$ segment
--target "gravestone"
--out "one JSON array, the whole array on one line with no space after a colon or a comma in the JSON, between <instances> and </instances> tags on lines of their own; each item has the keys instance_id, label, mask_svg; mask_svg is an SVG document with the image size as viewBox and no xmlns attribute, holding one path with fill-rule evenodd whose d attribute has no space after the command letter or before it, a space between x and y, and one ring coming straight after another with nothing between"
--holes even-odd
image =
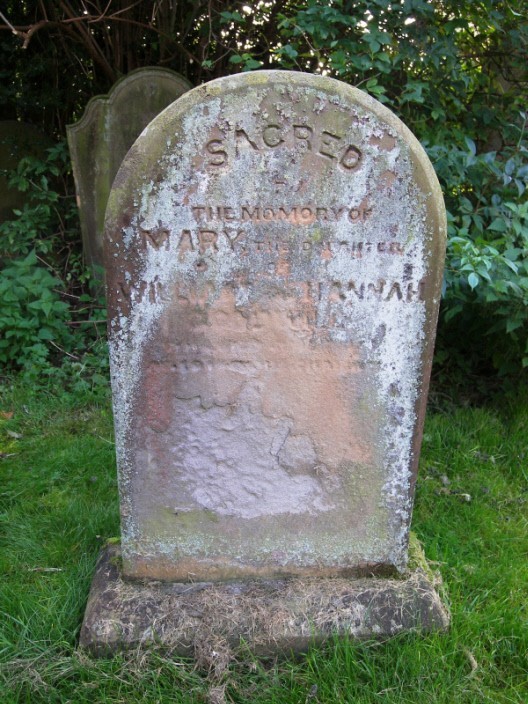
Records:
<instances>
[{"instance_id":1,"label":"gravestone","mask_svg":"<svg viewBox=\"0 0 528 704\"><path fill-rule=\"evenodd\" d=\"M113 180L125 155L146 125L167 106L192 87L186 79L174 71L156 67L136 69L118 81L107 95L96 96L90 100L81 119L74 124L67 126L67 134L77 195L85 257L88 264L93 267L103 267L103 238L105 210Z\"/></svg>"},{"instance_id":2,"label":"gravestone","mask_svg":"<svg viewBox=\"0 0 528 704\"><path fill-rule=\"evenodd\" d=\"M8 188L8 177L5 172L15 170L23 157L33 157L44 158L46 149L52 146L52 140L34 125L14 120L0 121L0 223L16 218L13 212L14 209L21 209L27 199L27 194L16 189Z\"/></svg>"},{"instance_id":3,"label":"gravestone","mask_svg":"<svg viewBox=\"0 0 528 704\"><path fill-rule=\"evenodd\" d=\"M440 293L445 242L445 213L440 189L431 164L416 139L390 111L364 93L332 79L282 71L265 71L215 80L184 95L147 127L129 152L114 183L106 219L107 282L112 379L122 519L122 572L117 573L107 555L100 564L83 629L82 642L94 649L151 638L191 646L197 615L214 602L217 630L235 640L240 634L254 644L304 645L309 637L336 631L356 635L397 632L402 629L445 627L448 618L424 571L408 573L409 530ZM137 579L163 581L163 587L135 586Z\"/></svg>"}]
</instances>

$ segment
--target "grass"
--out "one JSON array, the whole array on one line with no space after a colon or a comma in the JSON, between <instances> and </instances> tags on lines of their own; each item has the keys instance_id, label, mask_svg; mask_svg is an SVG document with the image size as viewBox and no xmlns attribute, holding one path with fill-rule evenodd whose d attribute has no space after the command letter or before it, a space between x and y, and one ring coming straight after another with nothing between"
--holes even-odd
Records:
<instances>
[{"instance_id":1,"label":"grass","mask_svg":"<svg viewBox=\"0 0 528 704\"><path fill-rule=\"evenodd\" d=\"M427 417L413 527L446 583L453 619L449 633L425 636L405 635L383 642L332 642L300 658L262 663L246 651L215 678L184 660L153 652L136 652L96 661L75 648L96 558L105 540L119 534L112 423L108 402L8 387L0 398L0 571L0 703L188 703L249 702L257 704L363 704L381 702L395 704L528 703L528 457L527 453L528 401L522 396L491 408L453 408Z\"/></svg>"}]
</instances>

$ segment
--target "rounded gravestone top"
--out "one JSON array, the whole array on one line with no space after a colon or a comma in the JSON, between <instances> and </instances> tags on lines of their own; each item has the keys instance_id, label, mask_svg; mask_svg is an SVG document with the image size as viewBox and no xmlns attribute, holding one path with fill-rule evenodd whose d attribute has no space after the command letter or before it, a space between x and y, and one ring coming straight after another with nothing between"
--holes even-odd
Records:
<instances>
[{"instance_id":1,"label":"rounded gravestone top","mask_svg":"<svg viewBox=\"0 0 528 704\"><path fill-rule=\"evenodd\" d=\"M99 95L91 98L79 122L66 126L79 207L85 257L89 264L99 267L103 266L103 230L105 210L112 183L124 157L145 126L180 95L192 87L189 81L175 71L158 67L146 67L132 71L114 84L107 95Z\"/></svg>"},{"instance_id":2,"label":"rounded gravestone top","mask_svg":"<svg viewBox=\"0 0 528 704\"><path fill-rule=\"evenodd\" d=\"M101 102L108 103L112 105L124 101L123 107L134 112L136 102L139 109L143 108L149 101L145 99L145 91L160 92L178 96L192 88L192 84L182 75L172 70L161 67L143 67L134 70L123 76L115 82L107 94L100 94L92 97L88 102L82 116L78 121L67 126L68 131L84 130L89 122L94 119L93 113ZM153 117L159 113L152 113ZM123 119L124 124L128 121Z\"/></svg>"}]
</instances>

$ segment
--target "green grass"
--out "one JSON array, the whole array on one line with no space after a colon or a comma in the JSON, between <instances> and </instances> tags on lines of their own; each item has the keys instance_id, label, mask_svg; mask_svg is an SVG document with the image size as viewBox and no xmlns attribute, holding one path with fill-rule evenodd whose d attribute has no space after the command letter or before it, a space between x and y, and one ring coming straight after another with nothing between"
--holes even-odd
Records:
<instances>
[{"instance_id":1,"label":"green grass","mask_svg":"<svg viewBox=\"0 0 528 704\"><path fill-rule=\"evenodd\" d=\"M425 636L405 635L383 642L334 642L297 659L262 662L243 652L216 681L187 661L161 654L136 652L97 661L75 649L96 558L105 540L119 534L117 495L111 414L107 403L47 393L7 388L0 401L0 703L16 703L191 703L231 701L267 704L468 703L528 703L528 401L522 397L491 409L453 409L427 418L413 526L424 545L426 554L443 576L452 610L452 627L448 633Z\"/></svg>"}]
</instances>

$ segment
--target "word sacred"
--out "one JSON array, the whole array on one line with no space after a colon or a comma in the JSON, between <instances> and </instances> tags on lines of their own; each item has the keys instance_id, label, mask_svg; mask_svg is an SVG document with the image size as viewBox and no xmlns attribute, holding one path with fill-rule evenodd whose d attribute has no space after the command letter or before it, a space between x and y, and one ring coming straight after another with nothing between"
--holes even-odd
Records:
<instances>
[{"instance_id":1,"label":"word sacred","mask_svg":"<svg viewBox=\"0 0 528 704\"><path fill-rule=\"evenodd\" d=\"M344 217L353 222L364 221L371 215L372 209L362 205L351 208L343 206L337 207L322 207L310 205L304 206L299 205L290 207L283 206L273 207L251 206L231 207L223 205L215 206L208 206L201 205L191 207L196 220L200 222L221 222L225 221L244 222L257 222L285 221L291 224L310 224L317 220L335 222Z\"/></svg>"},{"instance_id":2,"label":"word sacred","mask_svg":"<svg viewBox=\"0 0 528 704\"><path fill-rule=\"evenodd\" d=\"M228 153L234 149L235 157L245 150L257 152L277 148L283 146L290 149L298 147L308 152L313 152L324 159L334 161L346 171L354 171L359 167L362 160L362 154L358 147L347 143L342 136L333 133L328 130L315 128L306 124L294 124L289 127L278 124L266 124L258 132L249 134L245 129L238 127L225 138L210 139L204 147L210 158L207 162L208 166L218 167L226 165L229 158Z\"/></svg>"}]
</instances>

